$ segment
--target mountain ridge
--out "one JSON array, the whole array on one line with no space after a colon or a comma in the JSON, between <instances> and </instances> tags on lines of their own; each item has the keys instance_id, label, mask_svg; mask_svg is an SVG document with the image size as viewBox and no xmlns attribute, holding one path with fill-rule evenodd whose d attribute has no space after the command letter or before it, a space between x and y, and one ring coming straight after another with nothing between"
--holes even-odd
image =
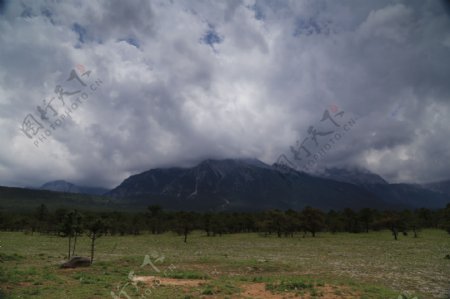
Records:
<instances>
[{"instance_id":1,"label":"mountain ridge","mask_svg":"<svg viewBox=\"0 0 450 299\"><path fill-rule=\"evenodd\" d=\"M45 183L37 189L44 190L70 193L81 194L100 195L104 194L110 190L105 188L99 187L91 187L81 186L68 182L64 180L56 180Z\"/></svg>"},{"instance_id":2,"label":"mountain ridge","mask_svg":"<svg viewBox=\"0 0 450 299\"><path fill-rule=\"evenodd\" d=\"M299 209L308 205L323 209L362 208L366 207L395 209L424 207L435 208L444 207L450 200L450 180L435 183L421 184L391 184L378 175L366 169L356 167L340 168L327 168L317 173L306 173L278 164L269 165L257 159L251 158L243 158L229 159L206 159L191 167L179 167L155 168L129 176L113 189L79 186L63 180L51 181L35 189L78 194L103 195L125 204L135 204L142 206L157 204L169 209L192 210L243 210L280 209Z\"/></svg>"},{"instance_id":3,"label":"mountain ridge","mask_svg":"<svg viewBox=\"0 0 450 299\"><path fill-rule=\"evenodd\" d=\"M292 170L280 169L275 165L268 165L256 159L207 159L192 167L182 168L177 167L152 169L129 177L105 195L129 201L146 202L174 208L185 209L245 210L275 208L285 209L292 208L300 208L309 205L325 209L340 209L345 207L358 208L366 207L383 208L401 208L426 206L435 207L441 206L448 198L428 189L422 189L409 185L400 185L390 184L381 177L366 170L326 170L324 175L311 174ZM403 199L404 195L415 198L411 203ZM422 202L420 196L425 196Z\"/></svg>"}]
</instances>

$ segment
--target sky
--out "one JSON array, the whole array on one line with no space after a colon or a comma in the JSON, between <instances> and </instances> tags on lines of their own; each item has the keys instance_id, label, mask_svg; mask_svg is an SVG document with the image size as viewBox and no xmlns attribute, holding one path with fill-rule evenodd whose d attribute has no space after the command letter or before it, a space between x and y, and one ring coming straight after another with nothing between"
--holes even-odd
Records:
<instances>
[{"instance_id":1,"label":"sky","mask_svg":"<svg viewBox=\"0 0 450 299\"><path fill-rule=\"evenodd\" d=\"M310 165L313 172L328 167L360 167L379 174L390 182L420 183L450 179L450 3L438 0L378 1L345 0L239 1L119 1L0 1L0 186L37 186L51 180L62 179L82 185L112 188L129 176L155 167L191 166L207 158L256 158L268 164L275 163L283 153L289 160L303 163L323 149Z\"/></svg>"}]
</instances>

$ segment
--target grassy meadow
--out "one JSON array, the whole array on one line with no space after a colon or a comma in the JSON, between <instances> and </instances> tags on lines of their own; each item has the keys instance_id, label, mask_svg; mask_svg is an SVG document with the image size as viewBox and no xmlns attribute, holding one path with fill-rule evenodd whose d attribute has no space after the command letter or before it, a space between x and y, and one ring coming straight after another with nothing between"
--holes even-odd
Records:
<instances>
[{"instance_id":1,"label":"grassy meadow","mask_svg":"<svg viewBox=\"0 0 450 299\"><path fill-rule=\"evenodd\" d=\"M104 236L98 239L94 264L89 268L60 269L59 265L65 260L68 243L67 239L54 236L13 232L0 232L0 298L209 298L397 298L402 294L407 298L449 298L450 282L450 260L444 257L450 253L450 234L440 230L423 230L417 238L402 235L396 242L388 231L352 234L348 233L320 233L313 239L310 235L303 239L301 234L290 237L265 236L254 233L208 237L202 232L192 232L185 244L182 237L172 233L153 235L146 233L136 236ZM89 256L90 250L88 237L81 237L78 242L76 255Z\"/></svg>"}]
</instances>

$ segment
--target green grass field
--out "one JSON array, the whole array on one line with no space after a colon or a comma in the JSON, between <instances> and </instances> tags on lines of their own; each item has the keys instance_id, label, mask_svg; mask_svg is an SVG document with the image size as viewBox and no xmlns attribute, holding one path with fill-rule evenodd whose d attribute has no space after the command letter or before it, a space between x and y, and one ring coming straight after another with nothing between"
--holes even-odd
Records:
<instances>
[{"instance_id":1,"label":"green grass field","mask_svg":"<svg viewBox=\"0 0 450 299\"><path fill-rule=\"evenodd\" d=\"M107 236L98 238L96 260L90 268L60 269L59 265L64 261L68 240L47 235L0 232L0 298L113 298L111 291L119 298L396 298L401 294L407 294L409 298L449 298L450 280L450 260L444 257L450 253L450 235L443 231L433 230L423 230L417 238L401 236L396 242L387 231L356 234L341 233L335 234L321 233L315 238L297 235L292 238L265 237L257 234L233 234L220 237L207 237L201 232L192 233L185 244L182 237L169 233L162 235L143 234L138 236ZM77 255L89 256L89 240L83 236L77 247ZM160 277L159 281L139 282L129 280L132 275ZM143 260L147 254L153 265Z\"/></svg>"}]
</instances>

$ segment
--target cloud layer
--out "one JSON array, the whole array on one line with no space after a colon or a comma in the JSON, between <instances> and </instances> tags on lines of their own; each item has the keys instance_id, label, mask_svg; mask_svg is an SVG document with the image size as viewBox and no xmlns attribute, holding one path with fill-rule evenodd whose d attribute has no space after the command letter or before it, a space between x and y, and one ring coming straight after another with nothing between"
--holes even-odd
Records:
<instances>
[{"instance_id":1,"label":"cloud layer","mask_svg":"<svg viewBox=\"0 0 450 299\"><path fill-rule=\"evenodd\" d=\"M193 164L204 158L255 157L272 164L281 153L290 153L289 147L309 136L307 129L319 123L325 110L332 106L347 114L360 116L357 123L318 164L319 167L357 165L378 173L391 182L423 182L450 178L450 133L450 22L448 6L438 1L198 1L75 1L64 3L49 1L9 1L0 11L0 185L36 185L55 179L65 179L79 184L112 187L128 176L154 167ZM21 130L24 119L29 113L47 129L51 122L41 119L36 107L44 107L43 100L51 101L60 115L82 94L64 95L65 107L55 91L56 85L64 85L67 91L76 90L77 79L67 81L73 68L78 76L90 69L90 75L81 77L86 83L87 99L80 100L79 105L44 142L34 143L45 128L31 140ZM89 88L96 79L102 82L95 91Z\"/></svg>"}]
</instances>

